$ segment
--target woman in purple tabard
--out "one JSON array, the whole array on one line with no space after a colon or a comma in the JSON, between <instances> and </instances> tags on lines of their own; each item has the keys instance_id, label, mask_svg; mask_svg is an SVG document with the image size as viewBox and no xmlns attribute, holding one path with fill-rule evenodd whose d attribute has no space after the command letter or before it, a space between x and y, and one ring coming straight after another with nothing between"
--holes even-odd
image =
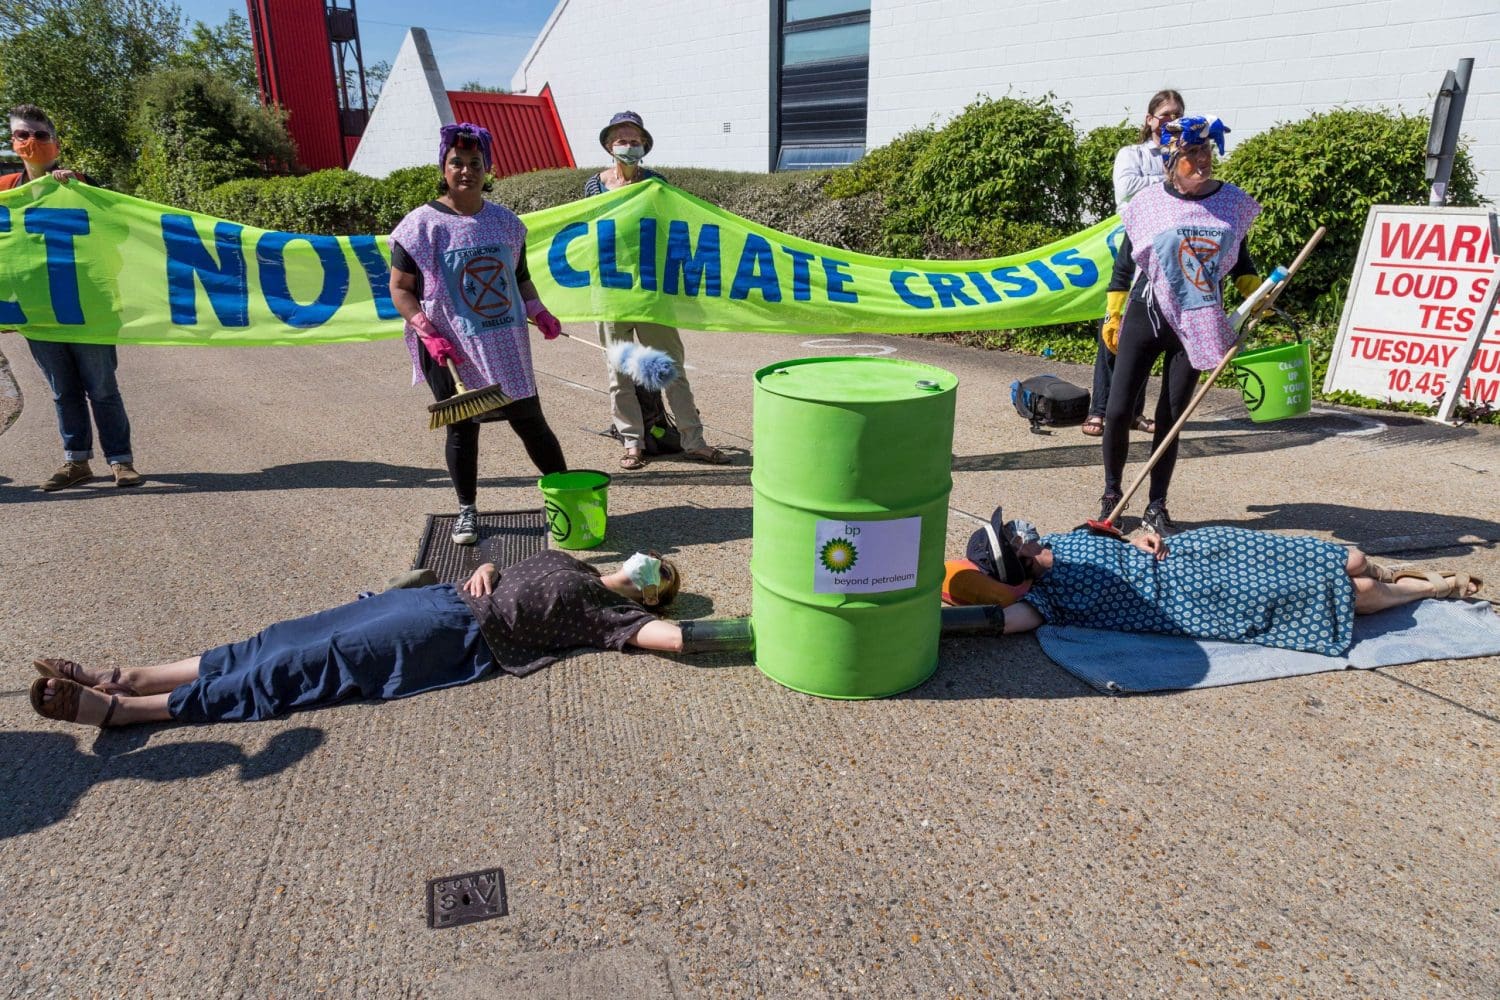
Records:
<instances>
[{"instance_id":1,"label":"woman in purple tabard","mask_svg":"<svg viewBox=\"0 0 1500 1000\"><path fill-rule=\"evenodd\" d=\"M464 386L470 390L497 385L514 401L501 414L521 440L534 465L543 474L566 470L564 454L542 411L534 378L527 323L530 318L550 341L562 333L560 323L545 309L529 276L525 251L526 226L512 211L484 199L491 161L491 135L484 127L465 123L442 126L440 142L440 197L409 213L391 234L391 297L406 322L405 338L413 363L414 383L425 379L438 401L457 393L447 362L452 361ZM466 419L447 426L446 460L460 507L451 539L457 544L470 545L478 540L477 498L479 422Z\"/></svg>"},{"instance_id":2,"label":"woman in purple tabard","mask_svg":"<svg viewBox=\"0 0 1500 1000\"><path fill-rule=\"evenodd\" d=\"M1216 117L1193 116L1161 125L1161 153L1166 162L1165 180L1136 194L1121 211L1125 232L1107 294L1107 313L1101 339L1117 354L1102 436L1105 479L1100 518L1105 520L1122 495L1121 481L1129 444L1130 408L1149 376L1156 357L1164 356L1162 387L1156 406L1153 448L1158 447L1188 405L1201 373L1214 368L1236 341L1222 302L1222 280L1230 277L1244 295L1261 284L1244 238L1262 208L1247 192L1213 177L1213 147L1222 154L1227 127ZM1161 536L1172 530L1166 503L1177 451L1175 440L1151 471L1148 504L1141 521Z\"/></svg>"}]
</instances>

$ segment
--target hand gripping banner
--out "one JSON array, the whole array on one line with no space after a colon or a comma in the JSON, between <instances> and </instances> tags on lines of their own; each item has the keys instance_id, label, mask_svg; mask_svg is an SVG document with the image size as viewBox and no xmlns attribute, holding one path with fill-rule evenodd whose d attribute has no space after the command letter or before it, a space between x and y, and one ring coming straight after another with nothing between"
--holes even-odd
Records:
<instances>
[{"instance_id":1,"label":"hand gripping banner","mask_svg":"<svg viewBox=\"0 0 1500 1000\"><path fill-rule=\"evenodd\" d=\"M983 261L909 261L851 253L762 227L655 179L525 216L529 270L544 302L563 321L649 321L693 330L812 334L945 332L1038 326L1099 318L1122 230L1116 217L1033 252ZM142 345L273 346L374 340L401 336L401 323L390 301L387 236L317 236L255 229L76 183L61 185L45 178L0 195L0 326L43 340Z\"/></svg>"}]
</instances>

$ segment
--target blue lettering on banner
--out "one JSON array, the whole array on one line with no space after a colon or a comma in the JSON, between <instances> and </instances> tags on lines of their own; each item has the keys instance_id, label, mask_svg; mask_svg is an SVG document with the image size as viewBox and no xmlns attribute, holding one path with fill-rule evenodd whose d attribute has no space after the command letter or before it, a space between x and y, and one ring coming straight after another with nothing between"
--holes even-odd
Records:
<instances>
[{"instance_id":1,"label":"blue lettering on banner","mask_svg":"<svg viewBox=\"0 0 1500 1000\"><path fill-rule=\"evenodd\" d=\"M27 323L27 318L18 301L8 300L0 300L0 325L12 325L19 326ZM11 233L10 211L8 207L0 207L0 233Z\"/></svg>"},{"instance_id":2,"label":"blue lettering on banner","mask_svg":"<svg viewBox=\"0 0 1500 1000\"><path fill-rule=\"evenodd\" d=\"M630 289L634 284L633 276L628 272L620 272L617 268L617 260L615 222L611 219L600 219L597 223L597 247L601 285L607 288Z\"/></svg>"},{"instance_id":3,"label":"blue lettering on banner","mask_svg":"<svg viewBox=\"0 0 1500 1000\"><path fill-rule=\"evenodd\" d=\"M657 287L657 219L644 216L640 221L639 261L638 268L641 288L646 291L655 291Z\"/></svg>"},{"instance_id":4,"label":"blue lettering on banner","mask_svg":"<svg viewBox=\"0 0 1500 1000\"><path fill-rule=\"evenodd\" d=\"M1000 283L1009 297L1016 298L1028 297L1036 292L1038 287L1034 281L1020 273L1021 269L1017 266L1006 266L992 269L991 276Z\"/></svg>"},{"instance_id":5,"label":"blue lettering on banner","mask_svg":"<svg viewBox=\"0 0 1500 1000\"><path fill-rule=\"evenodd\" d=\"M827 297L830 302L853 303L859 300L856 292L845 290L845 286L853 282L853 276L842 270L851 266L846 262L824 257L822 261L827 289Z\"/></svg>"},{"instance_id":6,"label":"blue lettering on banner","mask_svg":"<svg viewBox=\"0 0 1500 1000\"><path fill-rule=\"evenodd\" d=\"M981 272L972 271L967 273L970 283L976 288L987 304L997 304L1003 300Z\"/></svg>"},{"instance_id":7,"label":"blue lettering on banner","mask_svg":"<svg viewBox=\"0 0 1500 1000\"><path fill-rule=\"evenodd\" d=\"M952 308L957 302L970 307L980 304L963 291L964 279L958 275L939 273L927 273L926 276L929 284L937 295L942 308Z\"/></svg>"},{"instance_id":8,"label":"blue lettering on banner","mask_svg":"<svg viewBox=\"0 0 1500 1000\"><path fill-rule=\"evenodd\" d=\"M389 264L380 251L376 237L368 235L355 235L347 238L369 282L378 318L384 320L399 318L399 313L394 306L390 293L390 281Z\"/></svg>"},{"instance_id":9,"label":"blue lettering on banner","mask_svg":"<svg viewBox=\"0 0 1500 1000\"><path fill-rule=\"evenodd\" d=\"M58 323L64 325L83 325L84 318L80 302L73 237L90 232L88 213L82 209L63 209L29 208L24 214L26 232L43 235L46 254L48 279L53 313Z\"/></svg>"},{"instance_id":10,"label":"blue lettering on banner","mask_svg":"<svg viewBox=\"0 0 1500 1000\"><path fill-rule=\"evenodd\" d=\"M586 223L579 222L570 224L562 228L554 237L549 248L548 265L552 278L559 286L574 288L586 287L591 283L588 271L580 271L569 264L567 258L568 247L573 241L587 235L589 227Z\"/></svg>"},{"instance_id":11,"label":"blue lettering on banner","mask_svg":"<svg viewBox=\"0 0 1500 1000\"><path fill-rule=\"evenodd\" d=\"M701 227L697 252L693 250L688 222L673 219L669 225L662 289L664 294L677 295L680 287L686 295L697 296L701 285L706 296L719 297L721 290L720 231L717 224L705 224Z\"/></svg>"},{"instance_id":12,"label":"blue lettering on banner","mask_svg":"<svg viewBox=\"0 0 1500 1000\"><path fill-rule=\"evenodd\" d=\"M256 255L262 288L268 306L277 317L289 325L300 328L312 328L326 322L342 304L348 292L350 277L347 261L335 237L306 235L272 231L264 233L257 242ZM301 304L292 297L287 280L285 254L286 246L296 240L306 241L313 249L323 268L323 285L318 295L311 303Z\"/></svg>"},{"instance_id":13,"label":"blue lettering on banner","mask_svg":"<svg viewBox=\"0 0 1500 1000\"><path fill-rule=\"evenodd\" d=\"M1089 288L1097 282L1099 275L1097 266L1077 248L1073 247L1054 254L1049 260L1060 268L1073 268L1072 273L1065 273L1069 283L1078 288Z\"/></svg>"},{"instance_id":14,"label":"blue lettering on banner","mask_svg":"<svg viewBox=\"0 0 1500 1000\"><path fill-rule=\"evenodd\" d=\"M1027 266L1040 277L1048 289L1052 291L1062 291L1065 287L1062 282L1057 276L1042 260L1027 261Z\"/></svg>"},{"instance_id":15,"label":"blue lettering on banner","mask_svg":"<svg viewBox=\"0 0 1500 1000\"><path fill-rule=\"evenodd\" d=\"M161 218L161 227L166 256L168 291L171 321L174 325L191 326L197 323L195 279L201 282L220 325L227 327L247 327L249 323L247 271L241 243L241 225L222 221L215 224L215 244L219 259L217 263L204 245L190 215L163 214Z\"/></svg>"},{"instance_id":16,"label":"blue lettering on banner","mask_svg":"<svg viewBox=\"0 0 1500 1000\"><path fill-rule=\"evenodd\" d=\"M915 271L896 271L891 273L890 280L893 288L896 292L907 304L920 309L929 309L934 307L934 302L929 298L918 295L909 289L907 282L919 275Z\"/></svg>"},{"instance_id":17,"label":"blue lettering on banner","mask_svg":"<svg viewBox=\"0 0 1500 1000\"><path fill-rule=\"evenodd\" d=\"M793 297L795 301L807 301L811 300L809 265L815 255L783 246L779 248L793 260Z\"/></svg>"},{"instance_id":18,"label":"blue lettering on banner","mask_svg":"<svg viewBox=\"0 0 1500 1000\"><path fill-rule=\"evenodd\" d=\"M781 302L782 296L774 262L774 255L770 243L761 236L749 232L743 249L729 297L733 299L746 299L751 291L759 290L766 302Z\"/></svg>"}]
</instances>

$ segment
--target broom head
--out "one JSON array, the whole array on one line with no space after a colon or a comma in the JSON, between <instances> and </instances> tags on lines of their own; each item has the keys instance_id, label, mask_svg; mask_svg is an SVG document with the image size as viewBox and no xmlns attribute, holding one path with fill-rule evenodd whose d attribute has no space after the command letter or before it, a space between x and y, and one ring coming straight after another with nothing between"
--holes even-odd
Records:
<instances>
[{"instance_id":1,"label":"broom head","mask_svg":"<svg viewBox=\"0 0 1500 1000\"><path fill-rule=\"evenodd\" d=\"M513 402L497 385L474 390L462 392L428 406L430 414L429 427L433 430L501 408Z\"/></svg>"}]
</instances>

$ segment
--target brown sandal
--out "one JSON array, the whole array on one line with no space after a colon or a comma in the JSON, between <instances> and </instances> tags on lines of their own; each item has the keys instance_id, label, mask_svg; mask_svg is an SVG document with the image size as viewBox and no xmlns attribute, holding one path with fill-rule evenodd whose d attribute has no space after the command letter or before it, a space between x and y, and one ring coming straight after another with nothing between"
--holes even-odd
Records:
<instances>
[{"instance_id":1,"label":"brown sandal","mask_svg":"<svg viewBox=\"0 0 1500 1000\"><path fill-rule=\"evenodd\" d=\"M1439 599L1465 599L1477 596L1483 585L1482 578L1458 571L1444 570L1435 571L1403 570L1395 573L1396 580L1408 578L1425 579L1434 589L1433 597Z\"/></svg>"},{"instance_id":2,"label":"brown sandal","mask_svg":"<svg viewBox=\"0 0 1500 1000\"><path fill-rule=\"evenodd\" d=\"M716 447L708 446L707 447L684 452L684 457L690 460L712 465L725 465L730 463L730 458Z\"/></svg>"},{"instance_id":3,"label":"brown sandal","mask_svg":"<svg viewBox=\"0 0 1500 1000\"><path fill-rule=\"evenodd\" d=\"M1101 437L1104 431L1104 417L1097 415L1089 415L1080 427L1081 431L1084 435L1092 437Z\"/></svg>"},{"instance_id":4,"label":"brown sandal","mask_svg":"<svg viewBox=\"0 0 1500 1000\"><path fill-rule=\"evenodd\" d=\"M83 692L90 689L79 683L63 678L40 677L33 682L29 691L30 704L38 714L53 720L67 722L77 722ZM103 718L98 724L100 729L108 727L120 701L119 695L110 694L108 707ZM55 685L50 700L46 696L49 682Z\"/></svg>"},{"instance_id":5,"label":"brown sandal","mask_svg":"<svg viewBox=\"0 0 1500 1000\"><path fill-rule=\"evenodd\" d=\"M1157 426L1156 421L1143 415L1139 415L1134 417L1130 425L1132 429L1143 433L1154 434Z\"/></svg>"},{"instance_id":6,"label":"brown sandal","mask_svg":"<svg viewBox=\"0 0 1500 1000\"><path fill-rule=\"evenodd\" d=\"M1398 577L1398 571L1386 565L1367 559L1364 576L1385 584L1394 583Z\"/></svg>"},{"instance_id":7,"label":"brown sandal","mask_svg":"<svg viewBox=\"0 0 1500 1000\"><path fill-rule=\"evenodd\" d=\"M91 684L84 672L84 668L74 661L58 658L40 658L33 661L34 668L45 678L52 678L70 681L84 687L91 687L104 693L131 696L136 696L137 692L128 685L121 683L122 668L118 667L114 668L108 677Z\"/></svg>"},{"instance_id":8,"label":"brown sandal","mask_svg":"<svg viewBox=\"0 0 1500 1000\"><path fill-rule=\"evenodd\" d=\"M643 452L632 450L627 450L622 456L619 462L621 469L632 471L643 469L647 464L645 460Z\"/></svg>"}]
</instances>

